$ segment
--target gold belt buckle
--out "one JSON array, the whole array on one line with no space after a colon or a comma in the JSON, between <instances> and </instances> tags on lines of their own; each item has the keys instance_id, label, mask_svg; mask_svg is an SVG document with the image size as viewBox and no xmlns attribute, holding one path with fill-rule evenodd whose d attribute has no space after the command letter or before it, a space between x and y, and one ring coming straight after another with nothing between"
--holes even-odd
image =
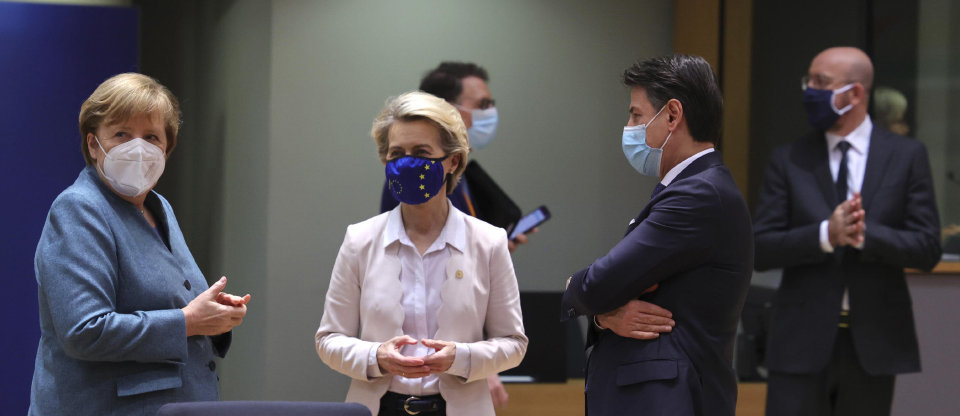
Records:
<instances>
[{"instance_id":1,"label":"gold belt buckle","mask_svg":"<svg viewBox=\"0 0 960 416\"><path fill-rule=\"evenodd\" d=\"M416 415L420 413L420 411L416 411L416 412L411 411L409 407L409 403L414 400L419 400L419 398L414 396L412 396L405 400L404 405L404 409L408 414L412 415Z\"/></svg>"}]
</instances>

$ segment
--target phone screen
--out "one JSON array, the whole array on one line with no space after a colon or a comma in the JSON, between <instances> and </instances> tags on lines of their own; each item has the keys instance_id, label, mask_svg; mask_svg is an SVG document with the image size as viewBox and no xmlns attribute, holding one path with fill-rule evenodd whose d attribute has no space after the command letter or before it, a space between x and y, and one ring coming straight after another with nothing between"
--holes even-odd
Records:
<instances>
[{"instance_id":1,"label":"phone screen","mask_svg":"<svg viewBox=\"0 0 960 416\"><path fill-rule=\"evenodd\" d=\"M519 220L509 238L512 240L520 234L526 233L543 222L550 218L550 214L543 205L541 207L526 215Z\"/></svg>"}]
</instances>

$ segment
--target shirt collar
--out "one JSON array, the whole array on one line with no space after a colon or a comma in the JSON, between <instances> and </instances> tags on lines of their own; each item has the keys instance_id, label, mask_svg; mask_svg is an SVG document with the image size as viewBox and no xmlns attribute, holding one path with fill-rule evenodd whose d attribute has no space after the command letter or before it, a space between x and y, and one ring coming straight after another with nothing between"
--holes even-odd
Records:
<instances>
[{"instance_id":1,"label":"shirt collar","mask_svg":"<svg viewBox=\"0 0 960 416\"><path fill-rule=\"evenodd\" d=\"M660 183L665 186L669 186L672 181L688 166L696 160L704 155L715 151L715 148L709 148L693 155L681 162L669 171L662 179Z\"/></svg>"},{"instance_id":2,"label":"shirt collar","mask_svg":"<svg viewBox=\"0 0 960 416\"><path fill-rule=\"evenodd\" d=\"M861 154L865 154L867 148L869 144L873 126L871 118L868 114L862 123L847 136L841 136L828 132L825 134L828 145L828 151L833 151L841 141L846 141L851 144L851 148Z\"/></svg>"},{"instance_id":3,"label":"shirt collar","mask_svg":"<svg viewBox=\"0 0 960 416\"><path fill-rule=\"evenodd\" d=\"M428 253L439 249L448 244L461 252L465 251L466 242L465 231L465 223L464 214L457 210L447 198L449 211L448 216L440 235L427 251ZM394 242L399 241L404 244L413 246L404 229L400 204L395 208L389 212L384 236L383 246L386 247Z\"/></svg>"}]
</instances>

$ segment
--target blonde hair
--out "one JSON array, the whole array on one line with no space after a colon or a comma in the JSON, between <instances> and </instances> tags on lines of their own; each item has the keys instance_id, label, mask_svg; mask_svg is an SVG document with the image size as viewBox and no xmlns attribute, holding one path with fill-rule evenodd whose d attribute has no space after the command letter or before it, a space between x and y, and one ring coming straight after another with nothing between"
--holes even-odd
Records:
<instances>
[{"instance_id":1,"label":"blonde hair","mask_svg":"<svg viewBox=\"0 0 960 416\"><path fill-rule=\"evenodd\" d=\"M86 138L89 133L96 134L96 130L102 125L122 122L133 116L144 115L150 116L158 110L163 116L167 142L166 155L170 154L176 145L178 132L181 121L181 114L176 97L155 79L145 75L134 73L125 73L114 76L103 82L81 106L79 118L79 128L81 135L81 145L82 153L87 165L93 165L93 160L90 155Z\"/></svg>"},{"instance_id":2,"label":"blonde hair","mask_svg":"<svg viewBox=\"0 0 960 416\"><path fill-rule=\"evenodd\" d=\"M439 132L442 150L449 156L460 154L462 158L446 184L447 195L452 193L466 168L467 156L470 151L469 142L466 128L460 114L455 107L444 100L433 95L421 92L410 92L388 100L373 124L371 134L376 143L381 162L386 162L389 145L389 130L397 122L408 122L418 120L425 120L436 126Z\"/></svg>"}]
</instances>

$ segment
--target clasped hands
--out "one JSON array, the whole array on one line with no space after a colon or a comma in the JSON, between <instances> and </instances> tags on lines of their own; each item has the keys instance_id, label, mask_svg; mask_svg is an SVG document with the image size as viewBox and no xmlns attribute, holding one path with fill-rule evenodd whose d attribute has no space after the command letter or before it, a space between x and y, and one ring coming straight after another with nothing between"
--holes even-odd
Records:
<instances>
[{"instance_id":1,"label":"clasped hands","mask_svg":"<svg viewBox=\"0 0 960 416\"><path fill-rule=\"evenodd\" d=\"M671 332L676 323L672 318L671 312L651 303L635 299L619 308L608 313L596 316L596 322L602 329L609 329L621 337L632 338L643 340L657 339L661 333ZM643 292L643 294L651 292L658 288L656 284Z\"/></svg>"},{"instance_id":2,"label":"clasped hands","mask_svg":"<svg viewBox=\"0 0 960 416\"><path fill-rule=\"evenodd\" d=\"M223 292L227 282L227 278L223 277L182 309L185 319L187 336L201 335L212 336L226 333L241 324L247 310L246 306L251 297L248 293L245 297L234 296Z\"/></svg>"},{"instance_id":3,"label":"clasped hands","mask_svg":"<svg viewBox=\"0 0 960 416\"><path fill-rule=\"evenodd\" d=\"M861 247L864 241L865 223L865 212L862 206L862 196L857 191L852 198L838 205L828 221L828 233L830 245L835 248L844 246Z\"/></svg>"},{"instance_id":4,"label":"clasped hands","mask_svg":"<svg viewBox=\"0 0 960 416\"><path fill-rule=\"evenodd\" d=\"M407 335L395 337L379 346L376 353L378 366L382 374L392 374L407 378L418 378L433 374L443 373L451 367L456 357L456 344L453 342L425 339L419 341ZM405 345L413 345L421 343L426 347L436 349L435 353L425 357L415 357L405 356L400 353L400 348Z\"/></svg>"}]
</instances>

